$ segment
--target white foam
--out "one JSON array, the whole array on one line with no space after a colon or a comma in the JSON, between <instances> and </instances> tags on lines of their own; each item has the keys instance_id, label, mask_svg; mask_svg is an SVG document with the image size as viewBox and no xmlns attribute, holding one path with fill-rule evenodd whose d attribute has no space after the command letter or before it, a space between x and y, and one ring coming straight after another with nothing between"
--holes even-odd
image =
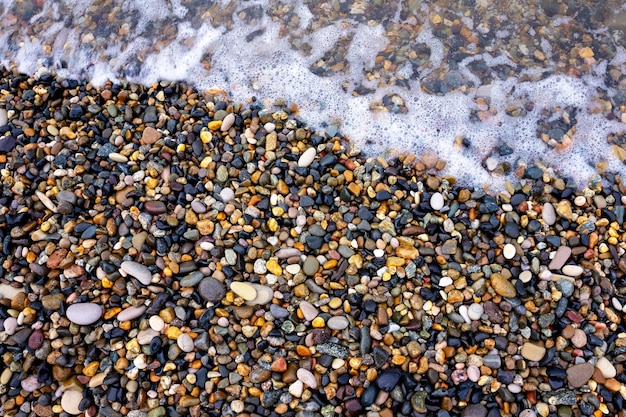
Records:
<instances>
[{"instance_id":1,"label":"white foam","mask_svg":"<svg viewBox=\"0 0 626 417\"><path fill-rule=\"evenodd\" d=\"M608 133L624 133L625 124L608 120L595 112L597 91L604 90L613 94L604 81L607 65L622 66L626 65L626 50L620 47L611 63L599 61L590 73L578 78L561 75L544 76L551 71L552 44L543 36L538 41L546 57L546 67L521 70L520 79L497 80L476 90L435 95L424 93L419 80L408 80L408 89L397 87L380 87L378 78L362 79L373 68L375 57L389 45L383 25L346 19L311 31L317 20L303 0L294 1L288 7L301 18L292 35L313 48L306 56L290 45L288 36L280 37L280 27L270 13L265 13L253 24L244 23L234 12L232 28L213 27L209 17L194 25L186 2L159 0L152 2L129 0L123 4L123 12L137 14L137 24L122 42L115 42L113 33L106 39L95 36L91 43L83 44L85 36L77 27L64 25L66 6L47 1L41 12L30 19L32 24L55 15L59 21L40 33L37 38L25 36L26 30L16 25L0 23L0 65L17 62L21 71L33 74L41 65L50 64L63 76L89 77L95 85L123 77L149 85L161 79L190 81L203 90L216 85L225 89L239 102L253 96L272 102L279 97L299 104L302 118L316 128L338 123L359 149L370 155L434 151L448 161L447 172L475 185L499 188L505 178L495 177L484 168L485 160L509 163L512 167L540 159L558 168L561 173L583 184L601 160L607 162L610 170L626 174L624 166L613 154L605 139ZM545 119L541 111L546 110L556 118L564 108L576 108L576 130L572 145L560 151L543 143L537 136L537 124ZM430 47L429 63L419 69L421 78L448 65L444 60L444 44L435 35L427 18L414 42ZM324 76L315 75L310 69L329 52L340 39L350 37L351 41L344 58L349 64L346 70ZM464 59L458 66L458 74L478 87L482 82L470 69L473 62L482 61L489 67L501 66L518 67L507 53L485 52ZM150 23L162 22L166 19L177 22L176 38L164 46L148 37ZM404 98L407 114L371 111L371 105L391 94ZM92 0L72 1L71 12L76 22L94 6ZM512 117L505 110L512 104L522 106L525 101L535 105L524 116ZM488 27L464 16L463 24L482 33L490 32ZM237 6L242 9L255 5L269 11L269 0L254 0ZM512 148L514 154L501 156L493 150L503 142ZM376 91L364 97L353 93L359 84ZM414 71L407 62L395 74L408 78ZM489 108L476 104L476 97L488 98ZM20 39L19 45L9 50L9 39ZM2 21L10 22L9 7L5 7ZM556 24L566 24L571 18L555 17ZM459 138L466 138L472 146L458 146ZM52 54L45 52L44 44L52 47ZM475 114L480 114L483 120L477 122ZM256 34L250 41L245 38L252 33ZM425 4L420 11L429 14ZM498 31L495 36L510 36ZM400 8L393 19L399 20ZM224 7L231 3L223 0Z\"/></svg>"}]
</instances>

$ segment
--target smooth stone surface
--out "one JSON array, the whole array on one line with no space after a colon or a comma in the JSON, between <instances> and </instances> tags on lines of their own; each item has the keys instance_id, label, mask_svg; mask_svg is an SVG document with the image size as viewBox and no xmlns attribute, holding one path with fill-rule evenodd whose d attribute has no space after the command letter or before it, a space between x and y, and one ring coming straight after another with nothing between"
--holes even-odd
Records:
<instances>
[{"instance_id":1,"label":"smooth stone surface","mask_svg":"<svg viewBox=\"0 0 626 417\"><path fill-rule=\"evenodd\" d=\"M220 192L220 197L224 203L228 203L234 199L235 197L235 193L232 189L228 188L223 188Z\"/></svg>"},{"instance_id":2,"label":"smooth stone surface","mask_svg":"<svg viewBox=\"0 0 626 417\"><path fill-rule=\"evenodd\" d=\"M429 201L430 205L433 210L441 210L444 206L444 199L442 194L438 192L432 194Z\"/></svg>"},{"instance_id":3,"label":"smooth stone surface","mask_svg":"<svg viewBox=\"0 0 626 417\"><path fill-rule=\"evenodd\" d=\"M14 298L20 293L24 292L24 288L16 288L10 285L2 283L0 283L0 298L12 299Z\"/></svg>"},{"instance_id":4,"label":"smooth stone surface","mask_svg":"<svg viewBox=\"0 0 626 417\"><path fill-rule=\"evenodd\" d=\"M117 320L121 322L125 321L129 321L139 317L146 311L147 307L143 305L139 306L132 306L125 309L120 312L117 316Z\"/></svg>"},{"instance_id":5,"label":"smooth stone surface","mask_svg":"<svg viewBox=\"0 0 626 417\"><path fill-rule=\"evenodd\" d=\"M502 251L504 257L509 260L514 258L516 254L516 249L514 245L509 243L504 246L503 251L503 253Z\"/></svg>"},{"instance_id":6,"label":"smooth stone surface","mask_svg":"<svg viewBox=\"0 0 626 417\"><path fill-rule=\"evenodd\" d=\"M581 266L575 265L566 265L561 268L563 274L564 274L571 277L577 277L583 274L584 270Z\"/></svg>"},{"instance_id":7,"label":"smooth stone surface","mask_svg":"<svg viewBox=\"0 0 626 417\"><path fill-rule=\"evenodd\" d=\"M349 321L346 317L342 316L334 316L330 318L329 318L326 323L329 328L335 330L342 330L348 327L349 323Z\"/></svg>"},{"instance_id":8,"label":"smooth stone surface","mask_svg":"<svg viewBox=\"0 0 626 417\"><path fill-rule=\"evenodd\" d=\"M61 398L61 406L65 412L69 414L75 415L82 414L78 407L83 398L82 392L75 390L71 389L64 392Z\"/></svg>"},{"instance_id":9,"label":"smooth stone surface","mask_svg":"<svg viewBox=\"0 0 626 417\"><path fill-rule=\"evenodd\" d=\"M492 287L496 293L504 297L513 298L517 296L517 291L512 283L499 273L493 273L490 278Z\"/></svg>"},{"instance_id":10,"label":"smooth stone surface","mask_svg":"<svg viewBox=\"0 0 626 417\"><path fill-rule=\"evenodd\" d=\"M252 282L251 286L256 290L256 294L255 298L251 300L246 302L247 305L265 305L271 302L274 296L274 292L270 287Z\"/></svg>"},{"instance_id":11,"label":"smooth stone surface","mask_svg":"<svg viewBox=\"0 0 626 417\"><path fill-rule=\"evenodd\" d=\"M568 382L572 387L578 388L586 384L590 380L593 375L595 367L591 364L586 362L587 363L578 364L571 367L567 369L567 376Z\"/></svg>"},{"instance_id":12,"label":"smooth stone surface","mask_svg":"<svg viewBox=\"0 0 626 417\"><path fill-rule=\"evenodd\" d=\"M315 158L316 154L316 149L312 147L306 150L299 158L297 163L299 167L308 167L312 163Z\"/></svg>"},{"instance_id":13,"label":"smooth stone surface","mask_svg":"<svg viewBox=\"0 0 626 417\"><path fill-rule=\"evenodd\" d=\"M247 301L251 301L255 299L257 295L257 291L253 286L248 283L235 281L230 284L230 289L237 295Z\"/></svg>"},{"instance_id":14,"label":"smooth stone surface","mask_svg":"<svg viewBox=\"0 0 626 417\"><path fill-rule=\"evenodd\" d=\"M100 305L93 303L77 303L69 306L66 311L66 315L69 320L74 323L80 325L89 325L94 323L101 318L103 313L102 308Z\"/></svg>"},{"instance_id":15,"label":"smooth stone surface","mask_svg":"<svg viewBox=\"0 0 626 417\"><path fill-rule=\"evenodd\" d=\"M587 342L587 336L585 332L581 329L575 329L573 334L571 338L571 341L574 346L578 348L582 348L586 346Z\"/></svg>"},{"instance_id":16,"label":"smooth stone surface","mask_svg":"<svg viewBox=\"0 0 626 417\"><path fill-rule=\"evenodd\" d=\"M556 270L562 268L565 263L569 258L571 254L572 250L569 246L560 246L557 250L555 255L549 265L549 270Z\"/></svg>"},{"instance_id":17,"label":"smooth stone surface","mask_svg":"<svg viewBox=\"0 0 626 417\"><path fill-rule=\"evenodd\" d=\"M319 268L319 262L316 257L312 256L308 256L305 260L305 261L302 268L303 272L308 276L312 276L316 273Z\"/></svg>"},{"instance_id":18,"label":"smooth stone surface","mask_svg":"<svg viewBox=\"0 0 626 417\"><path fill-rule=\"evenodd\" d=\"M202 280L198 286L198 290L200 294L205 300L209 302L216 303L220 302L226 294L226 290L224 284L218 280L212 277L207 277Z\"/></svg>"},{"instance_id":19,"label":"smooth stone surface","mask_svg":"<svg viewBox=\"0 0 626 417\"><path fill-rule=\"evenodd\" d=\"M122 270L127 274L135 278L142 284L146 286L150 284L152 280L152 274L148 268L148 267L144 265L137 262L131 261L124 261L120 266Z\"/></svg>"},{"instance_id":20,"label":"smooth stone surface","mask_svg":"<svg viewBox=\"0 0 626 417\"><path fill-rule=\"evenodd\" d=\"M314 390L318 388L318 384L317 380L313 374L308 370L303 368L301 368L297 370L296 375L298 379L299 380L304 384Z\"/></svg>"},{"instance_id":21,"label":"smooth stone surface","mask_svg":"<svg viewBox=\"0 0 626 417\"><path fill-rule=\"evenodd\" d=\"M194 343L192 338L187 333L183 333L178 336L177 340L177 344L183 352L189 352L193 351L194 347Z\"/></svg>"},{"instance_id":22,"label":"smooth stone surface","mask_svg":"<svg viewBox=\"0 0 626 417\"><path fill-rule=\"evenodd\" d=\"M299 305L299 306L306 321L312 321L318 316L319 312L317 308L307 301L301 301Z\"/></svg>"},{"instance_id":23,"label":"smooth stone surface","mask_svg":"<svg viewBox=\"0 0 626 417\"><path fill-rule=\"evenodd\" d=\"M546 224L550 226L554 224L556 221L556 212L552 204L548 202L547 202L543 204L542 213L542 218Z\"/></svg>"},{"instance_id":24,"label":"smooth stone surface","mask_svg":"<svg viewBox=\"0 0 626 417\"><path fill-rule=\"evenodd\" d=\"M469 306L467 313L469 318L472 320L480 320L481 317L484 312L484 309L482 305L477 303L473 303L473 304Z\"/></svg>"},{"instance_id":25,"label":"smooth stone surface","mask_svg":"<svg viewBox=\"0 0 626 417\"><path fill-rule=\"evenodd\" d=\"M617 372L615 367L606 357L602 357L597 361L596 365L596 369L597 367L605 378L614 378L617 374Z\"/></svg>"},{"instance_id":26,"label":"smooth stone surface","mask_svg":"<svg viewBox=\"0 0 626 417\"><path fill-rule=\"evenodd\" d=\"M530 342L527 342L522 345L521 354L525 359L536 362L540 361L545 355L546 351L545 347L540 346Z\"/></svg>"}]
</instances>

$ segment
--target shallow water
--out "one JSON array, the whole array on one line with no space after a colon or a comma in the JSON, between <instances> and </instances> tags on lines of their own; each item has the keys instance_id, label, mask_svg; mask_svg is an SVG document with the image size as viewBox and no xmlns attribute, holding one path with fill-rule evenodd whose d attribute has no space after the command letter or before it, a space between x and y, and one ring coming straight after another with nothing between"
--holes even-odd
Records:
<instances>
[{"instance_id":1,"label":"shallow water","mask_svg":"<svg viewBox=\"0 0 626 417\"><path fill-rule=\"evenodd\" d=\"M14 65L29 75L48 68L67 77L92 79L94 84L123 79L149 84L162 80L184 80L204 89L218 85L239 101L255 96L270 104L281 98L299 105L301 117L318 129L341 130L366 154L391 156L400 152L434 152L449 162L445 172L472 184L498 189L517 167L540 160L583 185L597 169L625 174L626 140L626 57L623 34L626 11L624 2L559 2L550 0L517 2L453 1L364 2L360 1L213 1L67 1L25 0L4 2L0 7L0 65Z\"/></svg>"}]
</instances>

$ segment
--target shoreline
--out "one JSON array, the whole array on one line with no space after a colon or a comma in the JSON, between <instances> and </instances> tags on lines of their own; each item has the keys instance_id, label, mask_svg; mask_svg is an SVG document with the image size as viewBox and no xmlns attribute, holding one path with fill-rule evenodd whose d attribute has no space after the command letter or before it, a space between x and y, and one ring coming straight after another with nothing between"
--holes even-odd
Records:
<instances>
[{"instance_id":1,"label":"shoreline","mask_svg":"<svg viewBox=\"0 0 626 417\"><path fill-rule=\"evenodd\" d=\"M266 110L261 103L236 104L218 94L202 94L181 83L163 82L148 86L109 83L98 90L78 81L10 75L4 71L0 101L8 120L0 125L1 218L3 246L0 285L0 334L3 370L0 376L0 397L8 415L53 413L151 416L212 413L247 415L390 415L541 416L623 412L624 372L623 314L626 310L624 220L625 185L612 174L597 178L583 190L537 166L527 167L518 183L495 195L462 187L454 179L437 176L444 162L434 157L365 158L347 150L348 141L339 134L327 138L300 125L292 105Z\"/></svg>"}]
</instances>

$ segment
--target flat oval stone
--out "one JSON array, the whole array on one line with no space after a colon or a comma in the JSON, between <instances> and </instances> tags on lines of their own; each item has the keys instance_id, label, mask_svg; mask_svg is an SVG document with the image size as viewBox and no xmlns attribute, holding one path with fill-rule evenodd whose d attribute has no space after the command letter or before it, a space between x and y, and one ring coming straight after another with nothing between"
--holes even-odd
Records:
<instances>
[{"instance_id":1,"label":"flat oval stone","mask_svg":"<svg viewBox=\"0 0 626 417\"><path fill-rule=\"evenodd\" d=\"M545 347L540 346L530 342L527 342L522 345L521 354L525 359L536 362L540 361L545 355L546 351Z\"/></svg>"},{"instance_id":2,"label":"flat oval stone","mask_svg":"<svg viewBox=\"0 0 626 417\"><path fill-rule=\"evenodd\" d=\"M301 368L297 370L296 375L297 377L301 382L309 387L314 390L318 388L318 384L317 380L313 374L308 370L303 368Z\"/></svg>"},{"instance_id":3,"label":"flat oval stone","mask_svg":"<svg viewBox=\"0 0 626 417\"><path fill-rule=\"evenodd\" d=\"M554 208L551 203L547 202L543 204L542 214L542 218L546 224L550 226L554 224L556 221L556 212Z\"/></svg>"},{"instance_id":4,"label":"flat oval stone","mask_svg":"<svg viewBox=\"0 0 626 417\"><path fill-rule=\"evenodd\" d=\"M141 284L145 285L149 285L152 279L152 274L148 268L148 267L144 265L137 262L131 261L124 261L120 266L122 270L127 274L137 279Z\"/></svg>"},{"instance_id":5,"label":"flat oval stone","mask_svg":"<svg viewBox=\"0 0 626 417\"><path fill-rule=\"evenodd\" d=\"M214 303L220 302L226 293L224 284L218 280L212 277L207 277L202 280L198 286L198 290L200 294L206 301Z\"/></svg>"},{"instance_id":6,"label":"flat oval stone","mask_svg":"<svg viewBox=\"0 0 626 417\"><path fill-rule=\"evenodd\" d=\"M299 157L298 162L298 167L308 167L313 161L316 155L316 149L312 147L310 148L309 148Z\"/></svg>"},{"instance_id":7,"label":"flat oval stone","mask_svg":"<svg viewBox=\"0 0 626 417\"><path fill-rule=\"evenodd\" d=\"M349 323L349 321L346 317L342 316L334 316L330 318L329 318L326 323L329 328L335 330L342 330L348 327Z\"/></svg>"},{"instance_id":8,"label":"flat oval stone","mask_svg":"<svg viewBox=\"0 0 626 417\"><path fill-rule=\"evenodd\" d=\"M120 312L117 316L117 320L121 322L128 321L132 320L141 316L145 312L147 307L143 305L139 306L132 306L125 309Z\"/></svg>"},{"instance_id":9,"label":"flat oval stone","mask_svg":"<svg viewBox=\"0 0 626 417\"><path fill-rule=\"evenodd\" d=\"M504 257L509 260L514 258L516 254L516 249L514 245L509 243L507 243L504 247L502 252Z\"/></svg>"},{"instance_id":10,"label":"flat oval stone","mask_svg":"<svg viewBox=\"0 0 626 417\"><path fill-rule=\"evenodd\" d=\"M306 258L302 268L303 272L308 276L314 276L317 271L319 267L319 262L316 257L310 255Z\"/></svg>"},{"instance_id":11,"label":"flat oval stone","mask_svg":"<svg viewBox=\"0 0 626 417\"><path fill-rule=\"evenodd\" d=\"M66 315L69 320L74 323L80 325L89 325L94 323L100 319L102 315L102 307L94 303L77 303L69 306L66 311Z\"/></svg>"},{"instance_id":12,"label":"flat oval stone","mask_svg":"<svg viewBox=\"0 0 626 417\"><path fill-rule=\"evenodd\" d=\"M529 270L525 270L520 273L519 278L523 283L525 283L529 282L532 278L533 275L531 271Z\"/></svg>"},{"instance_id":13,"label":"flat oval stone","mask_svg":"<svg viewBox=\"0 0 626 417\"><path fill-rule=\"evenodd\" d=\"M438 192L435 192L430 198L430 205L433 210L441 210L444 206L444 199L442 194Z\"/></svg>"},{"instance_id":14,"label":"flat oval stone","mask_svg":"<svg viewBox=\"0 0 626 417\"><path fill-rule=\"evenodd\" d=\"M491 284L496 293L504 297L511 298L516 297L517 293L515 286L502 275L498 273L493 273L490 278L491 280Z\"/></svg>"},{"instance_id":15,"label":"flat oval stone","mask_svg":"<svg viewBox=\"0 0 626 417\"><path fill-rule=\"evenodd\" d=\"M577 277L583 274L584 270L581 266L575 265L566 265L561 268L563 274L564 274L571 277Z\"/></svg>"},{"instance_id":16,"label":"flat oval stone","mask_svg":"<svg viewBox=\"0 0 626 417\"><path fill-rule=\"evenodd\" d=\"M163 214L167 212L167 208L164 202L160 201L149 201L144 204L144 210L148 213L154 215Z\"/></svg>"},{"instance_id":17,"label":"flat oval stone","mask_svg":"<svg viewBox=\"0 0 626 417\"><path fill-rule=\"evenodd\" d=\"M220 193L221 198L224 203L228 203L234 199L235 197L235 193L232 189L228 188L223 188Z\"/></svg>"},{"instance_id":18,"label":"flat oval stone","mask_svg":"<svg viewBox=\"0 0 626 417\"><path fill-rule=\"evenodd\" d=\"M270 287L263 285L255 283L250 284L256 291L256 297L252 300L249 301L245 304L250 305L265 305L271 302L274 296L274 291Z\"/></svg>"},{"instance_id":19,"label":"flat oval stone","mask_svg":"<svg viewBox=\"0 0 626 417\"><path fill-rule=\"evenodd\" d=\"M76 415L82 414L79 409L79 405L83 398L83 394L79 391L71 389L64 392L61 399L61 406L64 411L69 414Z\"/></svg>"},{"instance_id":20,"label":"flat oval stone","mask_svg":"<svg viewBox=\"0 0 626 417\"><path fill-rule=\"evenodd\" d=\"M230 288L232 291L242 298L247 301L251 301L255 299L257 295L257 291L253 286L248 283L235 281L231 283Z\"/></svg>"}]
</instances>

